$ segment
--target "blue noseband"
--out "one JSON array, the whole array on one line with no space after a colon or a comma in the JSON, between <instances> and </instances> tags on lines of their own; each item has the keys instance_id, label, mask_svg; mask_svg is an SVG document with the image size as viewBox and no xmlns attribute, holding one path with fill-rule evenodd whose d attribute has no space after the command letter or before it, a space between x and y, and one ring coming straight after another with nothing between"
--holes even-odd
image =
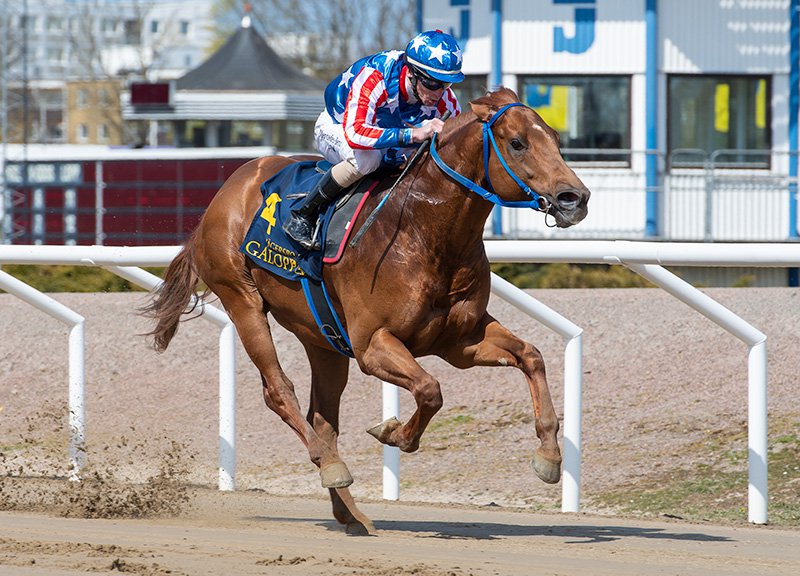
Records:
<instances>
[{"instance_id":1,"label":"blue noseband","mask_svg":"<svg viewBox=\"0 0 800 576\"><path fill-rule=\"evenodd\" d=\"M483 148L484 168L488 190L456 172L443 161L436 150L436 133L432 138L430 148L431 157L440 169L450 177L463 186L487 200L499 206L518 208L530 208L540 211L547 211L549 207L549 202L533 190L518 177L510 168L504 159L498 147L491 128L495 121L507 110L512 107L525 105L519 102L515 102L502 107L491 117L489 121L483 124ZM505 201L495 193L490 180L489 171L489 160L491 153L489 146L490 142L502 166L517 184L519 188L532 199L528 201Z\"/></svg>"}]
</instances>

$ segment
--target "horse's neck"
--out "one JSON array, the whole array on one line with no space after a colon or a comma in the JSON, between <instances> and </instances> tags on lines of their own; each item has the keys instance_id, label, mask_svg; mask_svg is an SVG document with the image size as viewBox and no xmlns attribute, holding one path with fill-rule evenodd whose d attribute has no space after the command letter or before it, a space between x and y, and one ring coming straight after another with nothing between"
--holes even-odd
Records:
<instances>
[{"instance_id":1,"label":"horse's neck","mask_svg":"<svg viewBox=\"0 0 800 576\"><path fill-rule=\"evenodd\" d=\"M444 258L452 257L482 243L484 225L490 211L476 201L481 199L477 196L469 198L470 193L451 181L435 167L432 171L426 166L420 177L409 181L406 196L402 210L408 217L405 228L410 234L415 244L419 245L417 249L436 254Z\"/></svg>"},{"instance_id":2,"label":"horse's neck","mask_svg":"<svg viewBox=\"0 0 800 576\"><path fill-rule=\"evenodd\" d=\"M482 244L485 223L492 209L492 204L449 178L436 164L430 156L428 156L416 180L410 184L409 196L417 206L414 210L414 214L424 214L425 222L430 222L434 225L428 228L431 243L450 246L460 251L469 244ZM462 176L482 184L483 172L481 159L482 149L480 139L466 137L460 132L451 135L454 143L439 150L441 158Z\"/></svg>"}]
</instances>

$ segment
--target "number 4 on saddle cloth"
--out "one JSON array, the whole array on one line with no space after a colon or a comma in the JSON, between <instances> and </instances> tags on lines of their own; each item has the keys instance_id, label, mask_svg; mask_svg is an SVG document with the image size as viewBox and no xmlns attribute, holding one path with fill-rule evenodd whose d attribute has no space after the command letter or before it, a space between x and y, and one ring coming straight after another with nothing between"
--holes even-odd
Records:
<instances>
[{"instance_id":1,"label":"number 4 on saddle cloth","mask_svg":"<svg viewBox=\"0 0 800 576\"><path fill-rule=\"evenodd\" d=\"M284 278L301 282L309 307L322 333L335 349L344 355L353 357L350 342L333 307L322 279L322 265L336 263L341 257L352 231L352 226L370 192L376 187L378 180L368 177L363 179L344 194L338 201L331 204L320 216L319 241L323 249L307 251L283 232L282 226L285 219L289 217L293 208L299 205L307 192L313 190L320 178L332 165L326 161L305 161L290 164L262 184L261 189L263 200L240 247L241 251L259 266Z\"/></svg>"}]
</instances>

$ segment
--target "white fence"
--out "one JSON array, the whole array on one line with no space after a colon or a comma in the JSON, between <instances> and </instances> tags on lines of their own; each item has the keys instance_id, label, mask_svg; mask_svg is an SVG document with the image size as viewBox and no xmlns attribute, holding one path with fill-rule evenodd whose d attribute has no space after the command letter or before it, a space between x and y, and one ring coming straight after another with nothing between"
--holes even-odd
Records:
<instances>
[{"instance_id":1,"label":"white fence","mask_svg":"<svg viewBox=\"0 0 800 576\"><path fill-rule=\"evenodd\" d=\"M766 336L732 312L665 269L661 265L694 266L755 266L792 267L800 265L800 244L680 244L616 241L486 241L488 259L494 262L558 262L616 264L625 265L698 311L744 342L748 347L748 436L749 458L748 518L753 523L767 523L767 369ZM581 445L582 350L581 329L526 293L498 277L492 276L492 291L565 338L564 401L564 452L562 496L562 511L577 512L579 508ZM143 287L154 288L161 279L137 267L167 265L181 247L22 246L0 245L0 264L67 264L103 267ZM84 419L84 320L82 316L4 272L0 271L0 288L28 302L70 326L69 345L69 393L70 459L75 479L83 464L85 436ZM236 449L235 444L235 329L226 314L218 308L204 306L205 317L221 327L220 344L220 419L219 488L233 491L235 483ZM388 447L384 451L384 498L399 498L399 451ZM397 387L384 384L384 417L396 416L399 404Z\"/></svg>"}]
</instances>

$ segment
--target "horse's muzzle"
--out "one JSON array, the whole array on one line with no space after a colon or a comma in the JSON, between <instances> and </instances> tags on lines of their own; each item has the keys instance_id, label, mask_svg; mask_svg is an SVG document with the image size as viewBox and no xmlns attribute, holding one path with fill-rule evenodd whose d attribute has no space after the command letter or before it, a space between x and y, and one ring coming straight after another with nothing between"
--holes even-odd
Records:
<instances>
[{"instance_id":1,"label":"horse's muzzle","mask_svg":"<svg viewBox=\"0 0 800 576\"><path fill-rule=\"evenodd\" d=\"M587 206L590 193L588 189L584 188L580 189L571 188L562 190L558 192L550 208L549 213L553 215L559 228L564 228L572 226L578 223L584 219L588 212Z\"/></svg>"}]
</instances>

